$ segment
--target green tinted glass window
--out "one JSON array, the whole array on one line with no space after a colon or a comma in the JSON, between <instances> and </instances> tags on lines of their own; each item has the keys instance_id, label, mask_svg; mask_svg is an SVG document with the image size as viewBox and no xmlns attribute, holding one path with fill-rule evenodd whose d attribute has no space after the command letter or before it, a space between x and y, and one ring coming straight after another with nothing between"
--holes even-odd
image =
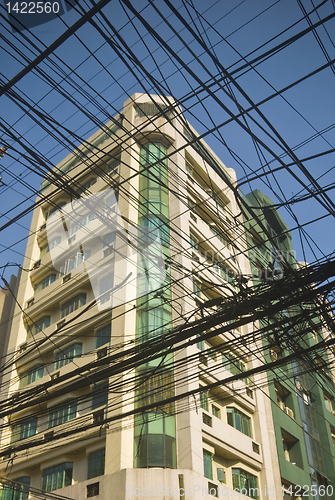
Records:
<instances>
[{"instance_id":1,"label":"green tinted glass window","mask_svg":"<svg viewBox=\"0 0 335 500\"><path fill-rule=\"evenodd\" d=\"M56 466L48 468L43 470L42 475L42 490L47 491L51 491L62 488L68 486L72 484L72 479L73 463L63 463Z\"/></svg>"},{"instance_id":2,"label":"green tinted glass window","mask_svg":"<svg viewBox=\"0 0 335 500\"><path fill-rule=\"evenodd\" d=\"M88 472L87 479L90 479L104 474L105 468L105 448L102 449L91 453L90 453L88 457Z\"/></svg>"},{"instance_id":3,"label":"green tinted glass window","mask_svg":"<svg viewBox=\"0 0 335 500\"><path fill-rule=\"evenodd\" d=\"M203 454L204 472L204 476L209 479L213 480L213 472L212 459L212 455L209 451L205 450L203 450Z\"/></svg>"}]
</instances>

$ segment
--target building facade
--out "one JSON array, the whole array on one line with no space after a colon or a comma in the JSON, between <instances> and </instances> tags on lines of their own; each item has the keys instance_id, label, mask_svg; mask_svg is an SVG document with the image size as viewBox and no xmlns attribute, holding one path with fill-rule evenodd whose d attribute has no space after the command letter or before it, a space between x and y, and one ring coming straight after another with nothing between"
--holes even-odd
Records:
<instances>
[{"instance_id":1,"label":"building facade","mask_svg":"<svg viewBox=\"0 0 335 500\"><path fill-rule=\"evenodd\" d=\"M306 358L299 356L281 366L267 372L281 478L285 498L289 500L298 497L330 499L334 497L335 465L335 417L334 404L335 390L333 374L330 366L333 362L331 351L325 349ZM245 222L252 273L255 285L266 279L275 279L290 271L307 265L297 263L292 246L291 235L286 225L270 199L257 189L244 197L246 204L256 212L260 222L250 212L246 211ZM302 301L300 305L284 309L274 317L260 323L271 333L263 336L263 344L266 362L271 362L299 351L298 346L305 349L315 345L325 339L329 340L332 336L313 305Z\"/></svg>"},{"instance_id":2,"label":"building facade","mask_svg":"<svg viewBox=\"0 0 335 500\"><path fill-rule=\"evenodd\" d=\"M222 296L232 297L237 290L236 276L250 274L243 220L234 196L235 172L225 166L196 134L172 99L136 94L125 102L122 112L58 165L43 183L33 216L23 269L31 269L22 273L7 352L15 354L11 371L4 376L1 409L5 419L1 441L3 500L39 498L43 489L43 498L61 497L76 499L95 497L106 500L144 497L190 499L210 496L263 499L282 498L281 484L268 389L260 374L225 384L224 379L265 363L260 342L252 339L252 325L247 325L191 343L185 341L175 350L160 350L159 343L171 329L201 318L204 302ZM205 386L223 380L214 390ZM158 346L155 354L150 344Z\"/></svg>"}]
</instances>

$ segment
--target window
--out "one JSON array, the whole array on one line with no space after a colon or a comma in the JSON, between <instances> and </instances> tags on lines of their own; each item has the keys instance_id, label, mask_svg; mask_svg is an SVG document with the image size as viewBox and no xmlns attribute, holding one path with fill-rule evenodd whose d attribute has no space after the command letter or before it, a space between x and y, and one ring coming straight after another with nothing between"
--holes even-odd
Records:
<instances>
[{"instance_id":1,"label":"window","mask_svg":"<svg viewBox=\"0 0 335 500\"><path fill-rule=\"evenodd\" d=\"M235 274L233 270L227 267L225 268L223 268L221 266L220 271L221 277L227 281L230 285L235 287L236 285L235 278Z\"/></svg>"},{"instance_id":2,"label":"window","mask_svg":"<svg viewBox=\"0 0 335 500\"><path fill-rule=\"evenodd\" d=\"M28 331L29 336L31 335L35 335L42 331L46 328L50 326L50 316L45 316L36 321L35 323L29 326Z\"/></svg>"},{"instance_id":3,"label":"window","mask_svg":"<svg viewBox=\"0 0 335 500\"><path fill-rule=\"evenodd\" d=\"M187 201L187 205L190 210L190 211L194 211L195 206L195 202L190 198L188 196Z\"/></svg>"},{"instance_id":4,"label":"window","mask_svg":"<svg viewBox=\"0 0 335 500\"><path fill-rule=\"evenodd\" d=\"M51 491L62 488L68 486L72 484L72 479L73 463L66 462L53 467L43 470L42 475L42 490L47 491Z\"/></svg>"},{"instance_id":5,"label":"window","mask_svg":"<svg viewBox=\"0 0 335 500\"><path fill-rule=\"evenodd\" d=\"M88 457L88 470L87 479L90 479L104 474L105 470L105 448L102 449L91 453L90 453Z\"/></svg>"},{"instance_id":6,"label":"window","mask_svg":"<svg viewBox=\"0 0 335 500\"><path fill-rule=\"evenodd\" d=\"M146 229L140 232L141 236L139 240L142 248L148 246L159 237L163 246L169 246L170 240L170 231L168 222L163 216L155 215L148 215L140 218L140 226Z\"/></svg>"},{"instance_id":7,"label":"window","mask_svg":"<svg viewBox=\"0 0 335 500\"><path fill-rule=\"evenodd\" d=\"M190 234L190 241L191 249L196 250L194 251L198 251L198 241L196 237L192 234Z\"/></svg>"},{"instance_id":8,"label":"window","mask_svg":"<svg viewBox=\"0 0 335 500\"><path fill-rule=\"evenodd\" d=\"M306 406L311 406L312 404L311 396L310 396L309 392L307 392L303 390L302 391L302 395L303 401Z\"/></svg>"},{"instance_id":9,"label":"window","mask_svg":"<svg viewBox=\"0 0 335 500\"><path fill-rule=\"evenodd\" d=\"M209 411L208 394L208 390L204 390L200 392L200 407L205 410L208 411ZM199 386L202 387L204 386Z\"/></svg>"},{"instance_id":10,"label":"window","mask_svg":"<svg viewBox=\"0 0 335 500\"><path fill-rule=\"evenodd\" d=\"M192 176L193 176L194 170L193 171L193 166L186 160L185 164L187 173L191 175Z\"/></svg>"},{"instance_id":11,"label":"window","mask_svg":"<svg viewBox=\"0 0 335 500\"><path fill-rule=\"evenodd\" d=\"M86 250L82 252L77 252L76 255L72 258L67 259L62 266L61 265L59 269L61 275L67 274L73 270L71 269L73 269L78 266L85 261L90 258L91 254L91 250Z\"/></svg>"},{"instance_id":12,"label":"window","mask_svg":"<svg viewBox=\"0 0 335 500\"><path fill-rule=\"evenodd\" d=\"M105 344L110 342L111 336L111 324L109 324L97 330L96 335L96 348L98 348Z\"/></svg>"},{"instance_id":13,"label":"window","mask_svg":"<svg viewBox=\"0 0 335 500\"><path fill-rule=\"evenodd\" d=\"M206 349L206 354L216 362L217 360L217 356L216 347L208 341L205 343Z\"/></svg>"},{"instance_id":14,"label":"window","mask_svg":"<svg viewBox=\"0 0 335 500\"><path fill-rule=\"evenodd\" d=\"M46 214L45 218L46 220L54 213L58 210L59 210L67 204L66 202L61 202L56 205L58 206L55 206L49 209Z\"/></svg>"},{"instance_id":15,"label":"window","mask_svg":"<svg viewBox=\"0 0 335 500\"><path fill-rule=\"evenodd\" d=\"M49 422L48 427L50 428L64 423L76 417L77 411L77 400L72 400L56 406L50 409L49 414Z\"/></svg>"},{"instance_id":16,"label":"window","mask_svg":"<svg viewBox=\"0 0 335 500\"><path fill-rule=\"evenodd\" d=\"M217 406L213 405L212 406L212 412L213 416L218 417L216 418L220 418L220 410Z\"/></svg>"},{"instance_id":17,"label":"window","mask_svg":"<svg viewBox=\"0 0 335 500\"><path fill-rule=\"evenodd\" d=\"M156 306L158 307L144 307L140 309L137 314L138 322L138 327L139 341L144 342L149 340L152 338L157 337L162 335L168 326L171 320L170 312L168 308L161 305Z\"/></svg>"},{"instance_id":18,"label":"window","mask_svg":"<svg viewBox=\"0 0 335 500\"><path fill-rule=\"evenodd\" d=\"M97 179L98 178L95 177L91 178L84 183L77 189L77 193L80 194L84 192L88 189L93 185L96 183Z\"/></svg>"},{"instance_id":19,"label":"window","mask_svg":"<svg viewBox=\"0 0 335 500\"><path fill-rule=\"evenodd\" d=\"M40 258L47 254L48 252L57 246L61 243L61 237L60 236L56 237L47 244L40 248Z\"/></svg>"},{"instance_id":20,"label":"window","mask_svg":"<svg viewBox=\"0 0 335 500\"><path fill-rule=\"evenodd\" d=\"M203 448L203 452L204 472L204 476L208 479L213 480L213 476L212 457L212 453L211 453Z\"/></svg>"},{"instance_id":21,"label":"window","mask_svg":"<svg viewBox=\"0 0 335 500\"><path fill-rule=\"evenodd\" d=\"M138 398L139 406L144 406L153 404L157 404L157 406L147 410L152 412L170 414L172 413L174 407L172 402L164 403L167 399L173 398L174 392L173 377L170 369L161 369L151 374L147 371L143 371L139 381Z\"/></svg>"},{"instance_id":22,"label":"window","mask_svg":"<svg viewBox=\"0 0 335 500\"><path fill-rule=\"evenodd\" d=\"M92 410L93 410L100 407L100 406L107 405L108 401L108 383L104 383L99 385L92 390Z\"/></svg>"},{"instance_id":23,"label":"window","mask_svg":"<svg viewBox=\"0 0 335 500\"><path fill-rule=\"evenodd\" d=\"M200 340L202 341L197 342L197 347L200 351L204 351L205 349L205 344L204 340ZM200 334L197 334L197 336L200 336Z\"/></svg>"},{"instance_id":24,"label":"window","mask_svg":"<svg viewBox=\"0 0 335 500\"><path fill-rule=\"evenodd\" d=\"M168 218L168 191L167 186L168 182L167 159L166 157L167 151L166 147L160 143L147 143L141 147L141 162L141 171L146 167L145 175L141 176L141 188L140 190L145 208L150 212L154 214L160 214Z\"/></svg>"},{"instance_id":25,"label":"window","mask_svg":"<svg viewBox=\"0 0 335 500\"><path fill-rule=\"evenodd\" d=\"M57 246L61 243L61 238L62 237L58 236L56 237L52 240L49 243L49 250L51 250Z\"/></svg>"},{"instance_id":26,"label":"window","mask_svg":"<svg viewBox=\"0 0 335 500\"><path fill-rule=\"evenodd\" d=\"M324 401L326 409L332 413L334 413L333 409L332 400L330 396L328 394L324 393Z\"/></svg>"},{"instance_id":27,"label":"window","mask_svg":"<svg viewBox=\"0 0 335 500\"><path fill-rule=\"evenodd\" d=\"M55 357L55 363L54 370L56 370L64 366L73 361L76 357L80 357L82 353L82 345L81 343L77 343L65 348L61 348L61 352L57 353Z\"/></svg>"},{"instance_id":28,"label":"window","mask_svg":"<svg viewBox=\"0 0 335 500\"><path fill-rule=\"evenodd\" d=\"M196 296L200 298L201 296L201 283L197 280L193 279L193 292L195 295Z\"/></svg>"},{"instance_id":29,"label":"window","mask_svg":"<svg viewBox=\"0 0 335 500\"><path fill-rule=\"evenodd\" d=\"M116 239L116 233L114 232L110 233L109 233L103 236L102 235L103 248L104 248L114 243Z\"/></svg>"},{"instance_id":30,"label":"window","mask_svg":"<svg viewBox=\"0 0 335 500\"><path fill-rule=\"evenodd\" d=\"M277 382L275 382L275 388L277 404L284 412L286 405L286 400L289 395L290 395L289 391L282 386L282 385Z\"/></svg>"},{"instance_id":31,"label":"window","mask_svg":"<svg viewBox=\"0 0 335 500\"><path fill-rule=\"evenodd\" d=\"M91 221L95 219L96 218L94 213L88 213L90 214L84 216L75 218L76 222L75 223L71 225L70 234L73 235L78 231L87 225Z\"/></svg>"},{"instance_id":32,"label":"window","mask_svg":"<svg viewBox=\"0 0 335 500\"><path fill-rule=\"evenodd\" d=\"M220 232L219 231L215 226L209 225L209 228L213 235L214 234L219 240L219 241L231 251L231 245L227 237Z\"/></svg>"},{"instance_id":33,"label":"window","mask_svg":"<svg viewBox=\"0 0 335 500\"><path fill-rule=\"evenodd\" d=\"M13 426L12 431L11 442L14 442L25 439L32 436L36 434L37 426L37 417L32 417L28 419L27 419L21 423Z\"/></svg>"},{"instance_id":34,"label":"window","mask_svg":"<svg viewBox=\"0 0 335 500\"><path fill-rule=\"evenodd\" d=\"M224 366L232 375L236 375L242 373L246 371L246 364L242 361L230 353L226 353L228 354L222 354L222 362ZM248 386L252 383L250 378L244 378L243 380Z\"/></svg>"},{"instance_id":35,"label":"window","mask_svg":"<svg viewBox=\"0 0 335 500\"><path fill-rule=\"evenodd\" d=\"M295 446L298 442L298 440L293 436L287 432L282 429L282 439L284 455L286 461L293 463L298 463L296 462L299 461L298 453L297 455L298 450L296 446Z\"/></svg>"},{"instance_id":36,"label":"window","mask_svg":"<svg viewBox=\"0 0 335 500\"><path fill-rule=\"evenodd\" d=\"M99 291L101 296L100 300L102 304L103 303L109 300L110 298L114 283L114 277L113 273L111 273L101 279L99 285ZM109 253L109 249L107 249L108 255ZM104 251L104 257L106 257L105 253Z\"/></svg>"},{"instance_id":37,"label":"window","mask_svg":"<svg viewBox=\"0 0 335 500\"><path fill-rule=\"evenodd\" d=\"M65 303L61 306L61 318L65 317L66 316L76 310L82 306L86 304L86 294L82 293L76 296Z\"/></svg>"},{"instance_id":38,"label":"window","mask_svg":"<svg viewBox=\"0 0 335 500\"><path fill-rule=\"evenodd\" d=\"M332 444L335 449L335 429L333 428L331 428L331 432Z\"/></svg>"},{"instance_id":39,"label":"window","mask_svg":"<svg viewBox=\"0 0 335 500\"><path fill-rule=\"evenodd\" d=\"M31 369L20 376L19 388L22 388L29 384L34 382L39 379L43 377L44 372L44 368L43 365L37 365Z\"/></svg>"},{"instance_id":40,"label":"window","mask_svg":"<svg viewBox=\"0 0 335 500\"><path fill-rule=\"evenodd\" d=\"M258 483L257 477L242 469L237 468L233 468L232 471L233 485L233 489L240 492L245 495L250 497L256 500L259 498Z\"/></svg>"},{"instance_id":41,"label":"window","mask_svg":"<svg viewBox=\"0 0 335 500\"><path fill-rule=\"evenodd\" d=\"M229 425L230 425L241 432L250 437L252 437L251 426L251 418L246 415L237 409L233 407L228 407L227 410L227 420Z\"/></svg>"},{"instance_id":42,"label":"window","mask_svg":"<svg viewBox=\"0 0 335 500\"><path fill-rule=\"evenodd\" d=\"M117 158L111 160L113 161L108 162L107 167L107 173L109 173L117 169L119 166L121 162L121 161L119 157Z\"/></svg>"},{"instance_id":43,"label":"window","mask_svg":"<svg viewBox=\"0 0 335 500\"><path fill-rule=\"evenodd\" d=\"M1 500L27 500L29 496L30 477L22 477L15 480L15 487L11 485L4 485L2 490L0 490L0 496Z\"/></svg>"},{"instance_id":44,"label":"window","mask_svg":"<svg viewBox=\"0 0 335 500\"><path fill-rule=\"evenodd\" d=\"M57 276L56 275L55 273L52 273L37 284L35 285L34 290L36 292L38 292L42 290L47 287L55 281Z\"/></svg>"}]
</instances>

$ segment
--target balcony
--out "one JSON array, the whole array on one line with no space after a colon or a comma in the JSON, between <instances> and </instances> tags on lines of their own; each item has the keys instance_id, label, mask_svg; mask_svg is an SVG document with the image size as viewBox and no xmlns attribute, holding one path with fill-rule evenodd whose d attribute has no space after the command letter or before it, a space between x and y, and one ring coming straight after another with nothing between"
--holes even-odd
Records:
<instances>
[{"instance_id":1,"label":"balcony","mask_svg":"<svg viewBox=\"0 0 335 500\"><path fill-rule=\"evenodd\" d=\"M261 450L261 446L258 442L242 433L225 422L217 418L211 418L212 425L210 428L206 423L202 423L202 427L203 437L211 436L206 438L217 448L223 452L226 458L237 460L243 460L248 462L252 461L254 466L260 468L263 461Z\"/></svg>"}]
</instances>

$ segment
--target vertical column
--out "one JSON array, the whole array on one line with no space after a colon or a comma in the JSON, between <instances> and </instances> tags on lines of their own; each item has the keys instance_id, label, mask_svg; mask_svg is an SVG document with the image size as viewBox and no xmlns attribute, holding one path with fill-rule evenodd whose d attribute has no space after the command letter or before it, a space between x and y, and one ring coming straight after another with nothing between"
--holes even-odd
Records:
<instances>
[{"instance_id":1,"label":"vertical column","mask_svg":"<svg viewBox=\"0 0 335 500\"><path fill-rule=\"evenodd\" d=\"M158 403L154 408L144 411L135 417L135 433L134 466L139 468L156 467L176 468L176 429L173 403L164 404L165 400L173 395L173 354L163 356L139 366L136 371L137 386L136 395L137 407L154 403ZM148 243L161 240L164 258L170 257L169 206L168 175L166 154L167 150L163 144L158 143L147 143L141 147L139 224L141 232L140 244L145 248ZM155 274L150 273L150 283L146 281L149 273L144 272L138 283L140 293L137 302L136 340L139 344L163 336L165 331L171 327L172 322L171 299L171 285L170 272L167 268L164 282L158 288L155 283ZM143 271L147 270L148 263L139 255L139 264ZM152 250L149 256L149 266L151 258L155 266L155 246L151 245ZM157 253L162 251L157 246ZM145 290L147 294L142 295Z\"/></svg>"}]
</instances>

